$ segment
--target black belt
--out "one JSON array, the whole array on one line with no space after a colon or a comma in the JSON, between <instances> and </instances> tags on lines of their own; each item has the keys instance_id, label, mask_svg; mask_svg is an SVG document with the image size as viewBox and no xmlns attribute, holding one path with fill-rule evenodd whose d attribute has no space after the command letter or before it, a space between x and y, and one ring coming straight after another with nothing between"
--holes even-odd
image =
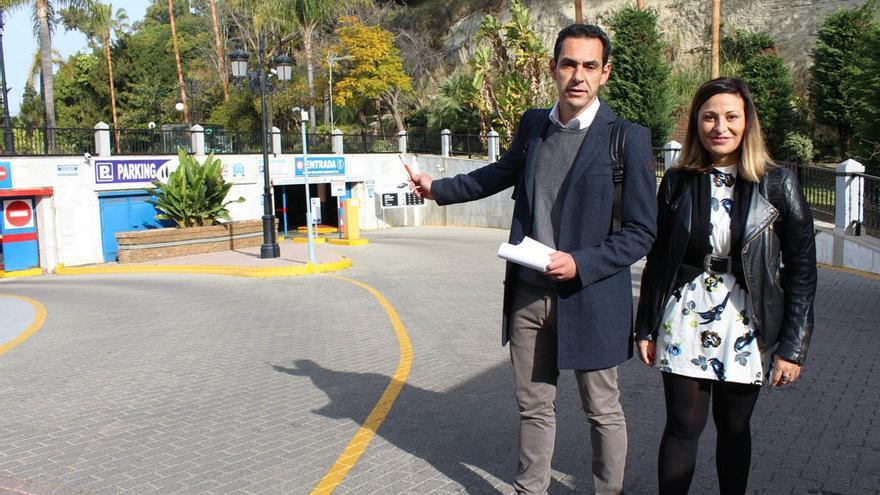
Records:
<instances>
[{"instance_id":1,"label":"black belt","mask_svg":"<svg viewBox=\"0 0 880 495\"><path fill-rule=\"evenodd\" d=\"M728 273L734 274L739 283L743 285L743 273L741 261L733 258L710 254L703 257L703 262L701 266L694 260L687 259L682 262L676 275L676 287L679 287L693 280L703 272L713 275Z\"/></svg>"}]
</instances>

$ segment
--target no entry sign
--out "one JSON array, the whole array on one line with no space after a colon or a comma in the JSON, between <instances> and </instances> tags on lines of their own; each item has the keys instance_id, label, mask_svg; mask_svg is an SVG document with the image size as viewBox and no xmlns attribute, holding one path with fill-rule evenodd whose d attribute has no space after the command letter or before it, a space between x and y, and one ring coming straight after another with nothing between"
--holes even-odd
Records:
<instances>
[{"instance_id":1,"label":"no entry sign","mask_svg":"<svg viewBox=\"0 0 880 495\"><path fill-rule=\"evenodd\" d=\"M12 189L11 162L0 162L0 189Z\"/></svg>"},{"instance_id":2,"label":"no entry sign","mask_svg":"<svg viewBox=\"0 0 880 495\"><path fill-rule=\"evenodd\" d=\"M22 200L10 200L4 201L4 230L9 229L16 229L29 228L34 226L34 218L33 211L30 200Z\"/></svg>"}]
</instances>

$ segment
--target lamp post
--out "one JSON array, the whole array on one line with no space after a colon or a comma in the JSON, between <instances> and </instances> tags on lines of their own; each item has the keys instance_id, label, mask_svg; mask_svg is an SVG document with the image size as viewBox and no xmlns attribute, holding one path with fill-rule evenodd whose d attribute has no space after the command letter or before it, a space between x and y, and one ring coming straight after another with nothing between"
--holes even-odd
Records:
<instances>
[{"instance_id":1,"label":"lamp post","mask_svg":"<svg viewBox=\"0 0 880 495\"><path fill-rule=\"evenodd\" d=\"M264 68L265 49L264 44L264 36L262 32L258 36L259 66L256 71L247 72L247 62L250 56L240 48L229 53L233 76L237 79L248 78L251 89L259 91L261 106L261 143L263 159L264 192L263 196L264 212L262 217L263 229L263 241L260 252L260 258L276 258L280 256L280 251L275 230L275 220L269 169L266 108L267 74ZM291 73L292 59L288 56L276 56L273 60L275 71L280 81L290 81Z\"/></svg>"},{"instance_id":2,"label":"lamp post","mask_svg":"<svg viewBox=\"0 0 880 495\"><path fill-rule=\"evenodd\" d=\"M4 148L7 154L14 154L14 141L11 122L9 114L8 91L6 84L5 63L4 64L2 37L4 27L3 18L4 9L0 6L0 78L2 78L3 117Z\"/></svg>"},{"instance_id":3,"label":"lamp post","mask_svg":"<svg viewBox=\"0 0 880 495\"><path fill-rule=\"evenodd\" d=\"M332 94L333 82L332 76L333 68L333 62L341 60L347 60L353 58L349 56L339 56L333 53L329 53L327 59L328 64L329 86L329 105L330 113L331 131L335 128L333 112L333 92Z\"/></svg>"}]
</instances>

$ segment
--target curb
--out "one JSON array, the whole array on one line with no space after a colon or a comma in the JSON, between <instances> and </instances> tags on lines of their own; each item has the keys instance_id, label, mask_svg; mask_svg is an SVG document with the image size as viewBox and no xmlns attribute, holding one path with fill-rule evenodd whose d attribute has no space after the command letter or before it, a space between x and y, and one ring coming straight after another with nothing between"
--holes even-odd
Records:
<instances>
[{"instance_id":1,"label":"curb","mask_svg":"<svg viewBox=\"0 0 880 495\"><path fill-rule=\"evenodd\" d=\"M54 272L59 275L125 274L130 273L177 273L226 275L255 278L288 277L340 271L352 267L352 262L348 257L336 262L323 263L267 268L241 267L218 265L158 265L66 267L59 263Z\"/></svg>"},{"instance_id":2,"label":"curb","mask_svg":"<svg viewBox=\"0 0 880 495\"><path fill-rule=\"evenodd\" d=\"M29 277L34 276L43 275L44 273L42 268L34 268L30 269L13 271L0 271L0 278L10 278Z\"/></svg>"}]
</instances>

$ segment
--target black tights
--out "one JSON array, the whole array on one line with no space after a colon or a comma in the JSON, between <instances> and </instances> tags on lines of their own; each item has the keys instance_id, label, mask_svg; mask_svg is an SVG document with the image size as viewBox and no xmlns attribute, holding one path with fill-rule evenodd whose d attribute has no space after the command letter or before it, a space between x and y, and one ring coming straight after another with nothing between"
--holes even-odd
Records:
<instances>
[{"instance_id":1,"label":"black tights","mask_svg":"<svg viewBox=\"0 0 880 495\"><path fill-rule=\"evenodd\" d=\"M660 446L658 467L659 491L660 495L686 494L693 478L699 438L707 421L709 404L711 395L713 419L717 429L716 464L721 495L740 495L745 493L751 459L750 420L761 386L700 379L664 372L663 376L667 421Z\"/></svg>"}]
</instances>

